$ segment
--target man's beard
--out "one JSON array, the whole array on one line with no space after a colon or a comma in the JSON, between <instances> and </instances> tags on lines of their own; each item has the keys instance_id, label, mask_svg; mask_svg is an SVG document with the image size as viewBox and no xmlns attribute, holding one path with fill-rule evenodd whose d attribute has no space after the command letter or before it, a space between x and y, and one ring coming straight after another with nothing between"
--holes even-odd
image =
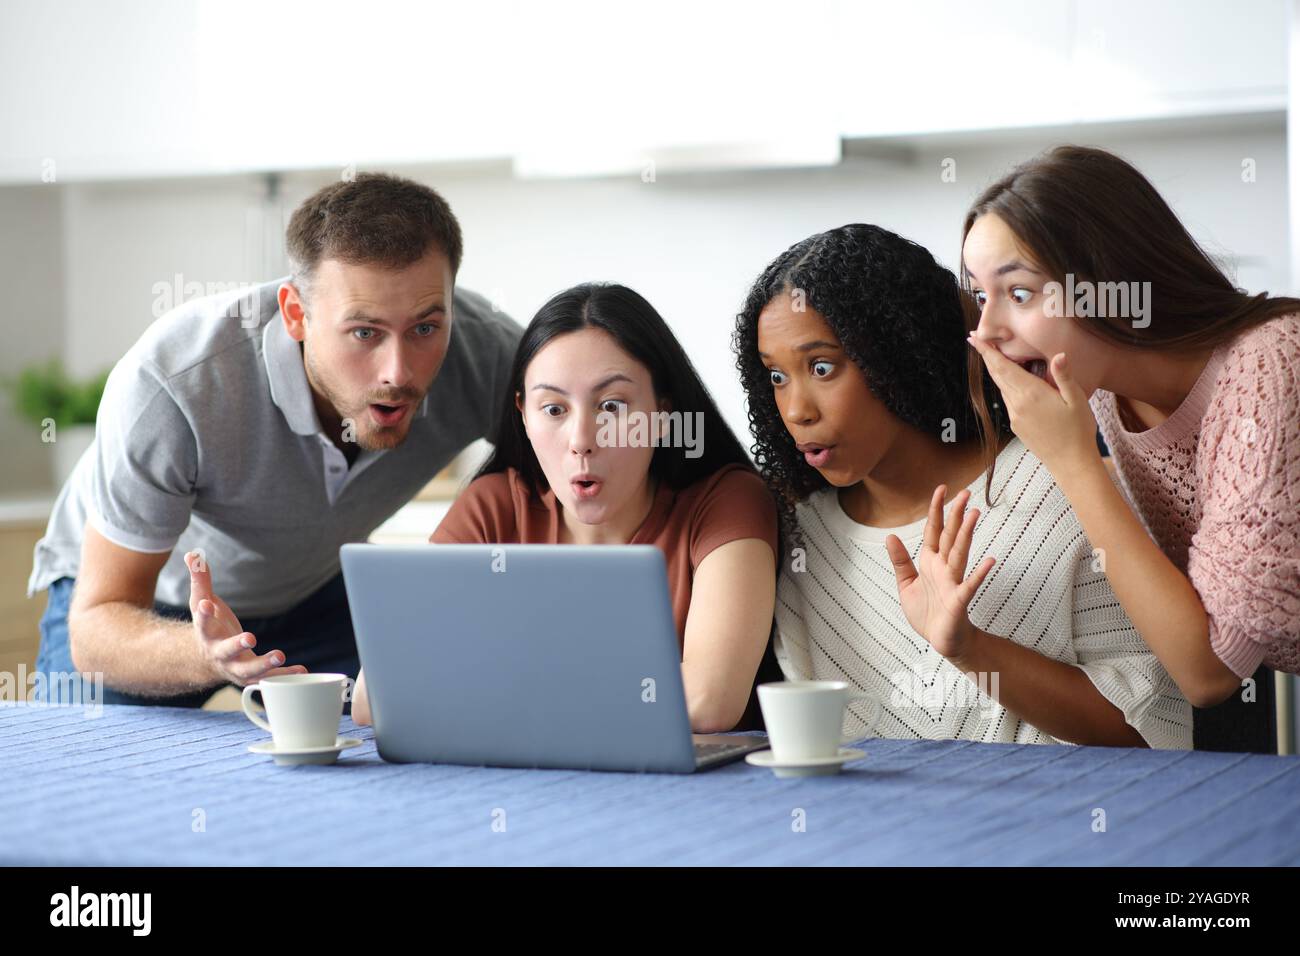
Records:
<instances>
[{"instance_id":1,"label":"man's beard","mask_svg":"<svg viewBox=\"0 0 1300 956\"><path fill-rule=\"evenodd\" d=\"M409 408L401 425L386 428L376 425L368 415L369 401L362 404L354 411L347 410L344 399L332 386L327 378L323 376L304 345L303 351L310 387L316 390L342 420L342 433L344 440L352 440L361 450L376 451L389 450L401 444L408 435L418 404L423 400L424 394L409 390L399 393L375 397L375 403L408 404ZM349 420L353 423L350 432L348 425Z\"/></svg>"}]
</instances>

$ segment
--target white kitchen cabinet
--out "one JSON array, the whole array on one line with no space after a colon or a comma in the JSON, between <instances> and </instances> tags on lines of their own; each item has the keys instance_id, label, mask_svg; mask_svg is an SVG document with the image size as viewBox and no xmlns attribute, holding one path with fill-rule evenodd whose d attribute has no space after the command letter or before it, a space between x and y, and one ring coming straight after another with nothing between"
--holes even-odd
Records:
<instances>
[{"instance_id":1,"label":"white kitchen cabinet","mask_svg":"<svg viewBox=\"0 0 1300 956\"><path fill-rule=\"evenodd\" d=\"M1288 0L917 0L664 0L651 6L570 0L544 5L509 0L427 3L373 0L9 0L0 7L0 183L32 183L317 169L513 159L522 175L583 175L642 170L643 160L659 158L664 169L835 164L839 140L1278 110L1286 107Z\"/></svg>"},{"instance_id":2,"label":"white kitchen cabinet","mask_svg":"<svg viewBox=\"0 0 1300 956\"><path fill-rule=\"evenodd\" d=\"M1290 14L1287 0L1247 0L1231 5L1213 0L982 0L970 3L928 0L899 2L840 0L833 71L842 96L840 123L842 135L862 138L1099 122L1283 110L1287 104L1287 41Z\"/></svg>"}]
</instances>

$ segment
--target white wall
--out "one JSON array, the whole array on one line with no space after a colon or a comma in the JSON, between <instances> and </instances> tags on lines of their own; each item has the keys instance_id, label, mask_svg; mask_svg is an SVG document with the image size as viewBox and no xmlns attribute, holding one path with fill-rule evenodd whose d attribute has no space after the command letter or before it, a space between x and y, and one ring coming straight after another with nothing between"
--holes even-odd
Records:
<instances>
[{"instance_id":1,"label":"white wall","mask_svg":"<svg viewBox=\"0 0 1300 956\"><path fill-rule=\"evenodd\" d=\"M23 367L62 355L65 321L60 191L49 187L11 187L0 191L0 380L15 377ZM0 493L40 492L52 483L53 444L42 442L39 427L16 418L8 389L0 389Z\"/></svg>"}]
</instances>

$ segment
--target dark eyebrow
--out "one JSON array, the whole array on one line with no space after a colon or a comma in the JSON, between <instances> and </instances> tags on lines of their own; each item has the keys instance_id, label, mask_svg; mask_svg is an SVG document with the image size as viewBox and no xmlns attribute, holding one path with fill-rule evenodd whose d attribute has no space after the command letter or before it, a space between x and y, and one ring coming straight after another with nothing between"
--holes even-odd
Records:
<instances>
[{"instance_id":1,"label":"dark eyebrow","mask_svg":"<svg viewBox=\"0 0 1300 956\"><path fill-rule=\"evenodd\" d=\"M386 320L370 316L359 310L348 313L343 319L343 323L357 322L384 327L389 324ZM445 305L438 301L427 308L411 320L411 324L419 322L436 313L446 313Z\"/></svg>"},{"instance_id":2,"label":"dark eyebrow","mask_svg":"<svg viewBox=\"0 0 1300 956\"><path fill-rule=\"evenodd\" d=\"M796 346L796 351L807 352L819 348L824 348L840 350L841 346L837 344L823 340L816 340ZM766 353L759 351L758 355L763 358L770 358Z\"/></svg>"},{"instance_id":3,"label":"dark eyebrow","mask_svg":"<svg viewBox=\"0 0 1300 956\"><path fill-rule=\"evenodd\" d=\"M594 391L598 392L603 390L615 382L626 382L630 384L634 384L630 378L622 373L614 373L595 385Z\"/></svg>"},{"instance_id":4,"label":"dark eyebrow","mask_svg":"<svg viewBox=\"0 0 1300 956\"><path fill-rule=\"evenodd\" d=\"M1014 260L1001 266L994 272L994 276L1000 276L1017 271L1024 271L1034 275L1042 275L1039 271L1028 266L1018 261ZM963 264L963 271L968 279L974 280L975 278L968 268Z\"/></svg>"},{"instance_id":5,"label":"dark eyebrow","mask_svg":"<svg viewBox=\"0 0 1300 956\"><path fill-rule=\"evenodd\" d=\"M595 385L594 390L599 392L615 382L621 381L631 384L635 384L632 379L622 373L614 373ZM563 395L568 396L569 392L556 386L544 383L537 383L529 390L549 390Z\"/></svg>"}]
</instances>

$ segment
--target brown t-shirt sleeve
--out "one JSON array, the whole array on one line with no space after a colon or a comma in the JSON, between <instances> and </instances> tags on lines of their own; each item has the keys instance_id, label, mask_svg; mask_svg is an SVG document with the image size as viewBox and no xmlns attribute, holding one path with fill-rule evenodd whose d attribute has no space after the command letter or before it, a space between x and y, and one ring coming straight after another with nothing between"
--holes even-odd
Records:
<instances>
[{"instance_id":1,"label":"brown t-shirt sleeve","mask_svg":"<svg viewBox=\"0 0 1300 956\"><path fill-rule=\"evenodd\" d=\"M689 546L691 566L696 567L713 550L731 541L752 538L767 541L779 563L776 507L764 482L756 473L739 467L719 471L702 492L696 505Z\"/></svg>"},{"instance_id":2,"label":"brown t-shirt sleeve","mask_svg":"<svg viewBox=\"0 0 1300 956\"><path fill-rule=\"evenodd\" d=\"M458 496L429 540L436 544L478 544L514 541L515 511L508 473L501 472L486 475L474 480Z\"/></svg>"}]
</instances>

